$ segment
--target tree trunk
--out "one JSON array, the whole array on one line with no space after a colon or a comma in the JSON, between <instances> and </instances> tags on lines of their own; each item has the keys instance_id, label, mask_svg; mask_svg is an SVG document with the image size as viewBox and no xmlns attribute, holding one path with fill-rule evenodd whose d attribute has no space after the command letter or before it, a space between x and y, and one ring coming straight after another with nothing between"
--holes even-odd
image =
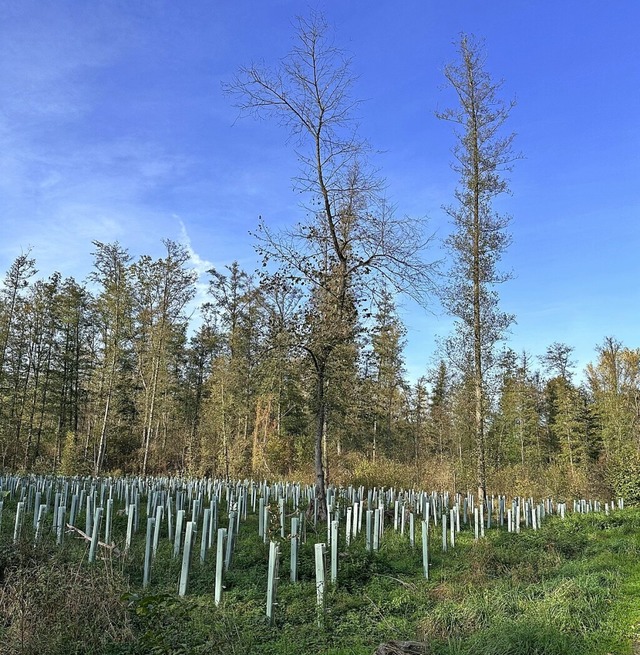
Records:
<instances>
[{"instance_id":1,"label":"tree trunk","mask_svg":"<svg viewBox=\"0 0 640 655\"><path fill-rule=\"evenodd\" d=\"M317 513L319 519L324 520L327 516L325 475L323 451L323 443L325 427L326 403L324 389L325 378L324 367L317 368L316 399L317 406L316 411L315 459L316 493Z\"/></svg>"},{"instance_id":2,"label":"tree trunk","mask_svg":"<svg viewBox=\"0 0 640 655\"><path fill-rule=\"evenodd\" d=\"M375 465L377 454L377 418L374 418L373 429L372 455L372 461Z\"/></svg>"}]
</instances>

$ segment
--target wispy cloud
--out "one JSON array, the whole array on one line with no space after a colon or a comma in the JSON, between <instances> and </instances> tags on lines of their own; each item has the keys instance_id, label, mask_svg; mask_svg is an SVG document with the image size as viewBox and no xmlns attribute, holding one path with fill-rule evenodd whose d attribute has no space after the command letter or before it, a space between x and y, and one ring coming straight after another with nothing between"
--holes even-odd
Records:
<instances>
[{"instance_id":1,"label":"wispy cloud","mask_svg":"<svg viewBox=\"0 0 640 655\"><path fill-rule=\"evenodd\" d=\"M0 35L0 160L0 239L3 258L10 259L30 244L43 272L51 272L63 263L70 268L64 274L76 274L75 265L83 261L86 274L92 239L108 241L120 239L136 218L150 214L148 209L141 211L140 195L151 186L163 182L179 165L155 145L138 140L112 140L100 136L98 126L87 122L99 99L99 88L94 75L118 60L126 50L131 31L126 15L113 12L107 4L81 6L75 2L45 3L26 0L20 3L4 4Z\"/></svg>"},{"instance_id":2,"label":"wispy cloud","mask_svg":"<svg viewBox=\"0 0 640 655\"><path fill-rule=\"evenodd\" d=\"M178 220L180 227L180 239L190 256L190 261L194 270L201 276L208 272L210 270L216 266L213 263L203 258L193 249L192 244L185 225L182 219L174 214L174 218Z\"/></svg>"},{"instance_id":3,"label":"wispy cloud","mask_svg":"<svg viewBox=\"0 0 640 655\"><path fill-rule=\"evenodd\" d=\"M35 0L24 0L9 7L4 2L0 44L0 81L4 90L2 101L3 113L10 119L29 117L33 120L45 117L68 121L91 107L91 86L87 84L86 74L112 63L123 51L131 35L131 25L124 14L112 11L107 3L82 5L74 2L43 3ZM22 123L22 127L28 129L31 125Z\"/></svg>"},{"instance_id":4,"label":"wispy cloud","mask_svg":"<svg viewBox=\"0 0 640 655\"><path fill-rule=\"evenodd\" d=\"M12 149L10 156L0 156L0 188L2 195L0 210L3 216L2 250L8 255L33 244L35 256L45 269L53 270L61 264L61 253L65 253L64 264L70 268L63 273L77 275L76 266L86 272L92 241L120 241L128 247L145 252L159 247L161 238L175 233L175 223L168 214L156 209L149 198L183 174L186 164L184 160L164 151L157 144L129 139L85 146L80 145L71 152L36 150L31 146Z\"/></svg>"},{"instance_id":5,"label":"wispy cloud","mask_svg":"<svg viewBox=\"0 0 640 655\"><path fill-rule=\"evenodd\" d=\"M197 273L198 277L196 283L196 294L190 308L193 315L196 316L199 308L205 303L211 300L210 296L208 295L209 281L206 277L211 269L216 268L215 264L200 256L194 249L185 224L180 217L174 215L180 226L180 241L189 254L191 267Z\"/></svg>"},{"instance_id":6,"label":"wispy cloud","mask_svg":"<svg viewBox=\"0 0 640 655\"><path fill-rule=\"evenodd\" d=\"M188 162L149 136L109 134L108 126L95 117L101 101L100 74L126 56L134 27L127 14L110 10L109 3L85 7L72 3L46 4L26 0L4 11L0 35L0 173L0 256L5 264L30 245L44 275L64 265L63 273L83 278L91 267L91 241L120 241L136 254L135 250L147 251L151 241L158 242L172 223L170 216L156 211L149 197L186 173Z\"/></svg>"}]
</instances>

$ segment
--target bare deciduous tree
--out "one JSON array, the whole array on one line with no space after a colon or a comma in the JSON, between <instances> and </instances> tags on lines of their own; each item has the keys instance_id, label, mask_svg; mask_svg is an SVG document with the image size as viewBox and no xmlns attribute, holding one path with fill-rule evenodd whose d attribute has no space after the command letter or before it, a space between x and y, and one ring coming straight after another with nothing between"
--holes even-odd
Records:
<instances>
[{"instance_id":1,"label":"bare deciduous tree","mask_svg":"<svg viewBox=\"0 0 640 655\"><path fill-rule=\"evenodd\" d=\"M234 96L241 111L258 116L272 117L285 127L296 141L301 170L295 181L297 190L307 193L306 217L288 229L275 231L261 218L258 233L258 250L266 260L272 260L282 266L278 274L301 286L306 293L306 302L294 329L298 335L297 346L307 353L315 372L315 449L316 495L321 513L325 511L325 471L323 463L323 437L326 427L326 388L329 363L339 347L355 339L361 306L378 289L381 277L397 292L404 292L423 304L432 288L433 267L424 262L421 255L427 243L422 222L398 217L382 196L383 183L368 166L369 145L358 137L354 112L360 103L351 97L353 78L350 58L329 40L327 24L322 17L314 15L309 20L298 19L296 46L275 70L253 65L242 68L226 90Z\"/></svg>"}]
</instances>

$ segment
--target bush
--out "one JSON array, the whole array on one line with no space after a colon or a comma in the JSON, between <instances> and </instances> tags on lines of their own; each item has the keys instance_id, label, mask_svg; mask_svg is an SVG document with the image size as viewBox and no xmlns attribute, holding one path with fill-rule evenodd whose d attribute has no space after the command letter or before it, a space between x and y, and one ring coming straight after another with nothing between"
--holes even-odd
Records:
<instances>
[{"instance_id":1,"label":"bush","mask_svg":"<svg viewBox=\"0 0 640 655\"><path fill-rule=\"evenodd\" d=\"M127 589L127 584L119 573L113 570L109 561L90 567L32 559L13 562L4 570L4 581L0 594L0 616L7 617L0 628L0 651L6 655L18 654L23 655L46 653L50 655L76 653L104 653L107 647L114 644L125 644L132 639L131 626L127 611L121 598Z\"/></svg>"},{"instance_id":2,"label":"bush","mask_svg":"<svg viewBox=\"0 0 640 655\"><path fill-rule=\"evenodd\" d=\"M606 463L605 474L608 485L617 497L622 497L627 505L632 506L640 505L640 455L637 451L633 451L624 455L620 455L609 458Z\"/></svg>"}]
</instances>

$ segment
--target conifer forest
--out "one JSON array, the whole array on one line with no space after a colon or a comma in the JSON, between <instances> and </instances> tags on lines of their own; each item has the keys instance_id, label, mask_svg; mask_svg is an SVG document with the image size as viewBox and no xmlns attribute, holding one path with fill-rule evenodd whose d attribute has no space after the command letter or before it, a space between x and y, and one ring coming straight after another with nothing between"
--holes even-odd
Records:
<instances>
[{"instance_id":1,"label":"conifer forest","mask_svg":"<svg viewBox=\"0 0 640 655\"><path fill-rule=\"evenodd\" d=\"M95 267L85 282L57 275L39 280L35 262L28 254L18 257L6 274L2 291L0 335L1 393L0 451L2 468L28 471L69 473L174 473L239 477L309 477L313 466L317 380L309 355L294 343L308 326L296 323L294 333L287 325L299 319L300 293L294 288L280 288L232 264L226 271L211 271L210 302L203 306L195 330L184 310L194 294L194 277L187 265L187 255L178 243L166 242L166 256L155 261L143 255L135 259L119 244L95 243ZM445 358L414 383L406 380L402 350L404 330L390 293L384 291L367 317L355 316L351 335L341 343L325 374L325 413L322 427L323 455L329 480L352 476L414 480L435 479L444 485L469 485L475 481L473 417L474 400L472 375ZM556 471L556 484L602 484L628 496L637 494L640 384L640 350L605 337L585 371L572 370L570 345L553 343L539 360L505 348L496 358L486 409L486 455L489 478L495 483L512 478L535 480L544 472Z\"/></svg>"}]
</instances>

